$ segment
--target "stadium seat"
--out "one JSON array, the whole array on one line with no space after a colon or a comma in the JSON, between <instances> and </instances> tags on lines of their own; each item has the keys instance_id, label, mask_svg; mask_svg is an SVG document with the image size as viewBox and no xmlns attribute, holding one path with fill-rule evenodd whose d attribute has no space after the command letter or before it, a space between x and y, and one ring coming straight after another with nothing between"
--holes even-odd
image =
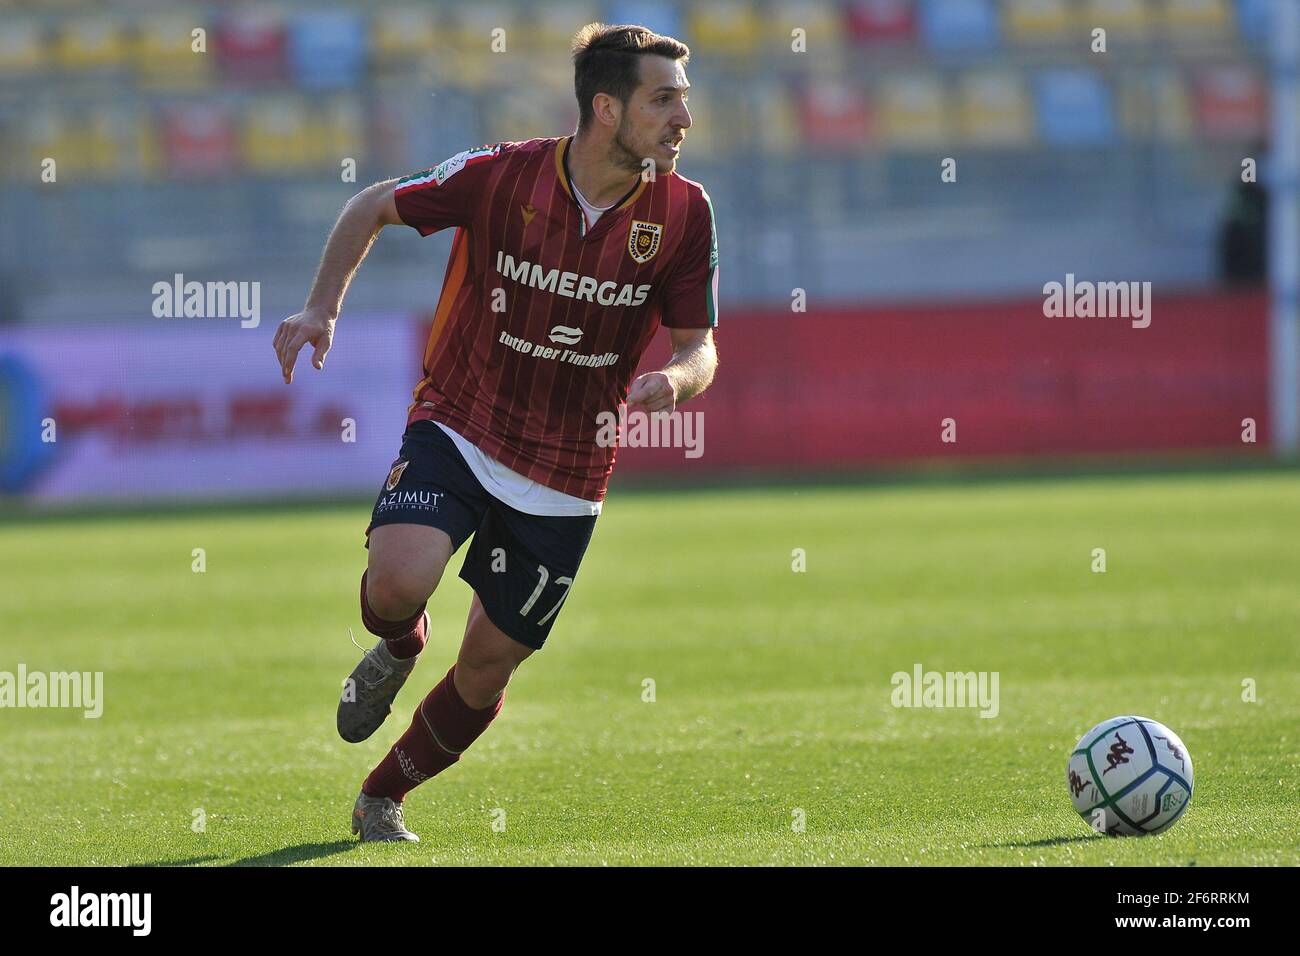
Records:
<instances>
[{"instance_id":1,"label":"stadium seat","mask_svg":"<svg viewBox=\"0 0 1300 956\"><path fill-rule=\"evenodd\" d=\"M1142 40L1147 37L1150 25L1146 0L1090 0L1082 16L1082 21L1089 34L1093 28L1100 27L1106 30L1108 41Z\"/></svg>"},{"instance_id":2,"label":"stadium seat","mask_svg":"<svg viewBox=\"0 0 1300 956\"><path fill-rule=\"evenodd\" d=\"M321 113L319 124L320 140L317 148L322 158L329 162L338 163L345 157L351 158L360 163L366 158L367 137L363 112L355 95L350 93L335 98L326 103Z\"/></svg>"},{"instance_id":3,"label":"stadium seat","mask_svg":"<svg viewBox=\"0 0 1300 956\"><path fill-rule=\"evenodd\" d=\"M697 84L696 90L691 93L689 105L693 121L683 152L684 162L700 159L718 160L755 147L754 138L757 131L750 121L749 99L730 95L730 91L714 89L710 84Z\"/></svg>"},{"instance_id":4,"label":"stadium seat","mask_svg":"<svg viewBox=\"0 0 1300 956\"><path fill-rule=\"evenodd\" d=\"M28 111L20 134L26 158L18 165L21 170L30 170L34 178L41 173L43 160L50 158L55 160L57 175L61 181L74 181L78 178L84 178L92 172L85 149L80 123L56 107L41 105Z\"/></svg>"},{"instance_id":5,"label":"stadium seat","mask_svg":"<svg viewBox=\"0 0 1300 956\"><path fill-rule=\"evenodd\" d=\"M192 32L196 27L194 17L171 14L163 14L138 20L135 24L135 39L131 46L131 61L139 83L149 88L173 90L206 86L213 77L213 58L208 55L196 55L191 47L194 41ZM207 29L206 24L200 23L200 27Z\"/></svg>"},{"instance_id":6,"label":"stadium seat","mask_svg":"<svg viewBox=\"0 0 1300 956\"><path fill-rule=\"evenodd\" d=\"M573 36L581 26L601 20L601 9L598 3L587 0L557 0L538 5L533 14L533 19L528 30L530 45L542 54L544 59L553 60L559 54L568 52Z\"/></svg>"},{"instance_id":7,"label":"stadium seat","mask_svg":"<svg viewBox=\"0 0 1300 956\"><path fill-rule=\"evenodd\" d=\"M694 42L692 37L684 35L683 24L679 6L669 0L611 0L605 7L606 14L605 22L613 24L626 23L639 23L658 33L680 38L689 45Z\"/></svg>"},{"instance_id":8,"label":"stadium seat","mask_svg":"<svg viewBox=\"0 0 1300 956\"><path fill-rule=\"evenodd\" d=\"M227 110L215 104L195 103L175 107L164 112L160 119L160 144L163 166L167 175L176 178L205 178L228 174L238 166L238 141L234 125Z\"/></svg>"},{"instance_id":9,"label":"stadium seat","mask_svg":"<svg viewBox=\"0 0 1300 956\"><path fill-rule=\"evenodd\" d=\"M990 50L997 48L1001 42L998 18L991 0L920 0L919 17L920 34L928 48L939 53Z\"/></svg>"},{"instance_id":10,"label":"stadium seat","mask_svg":"<svg viewBox=\"0 0 1300 956\"><path fill-rule=\"evenodd\" d=\"M1037 126L1043 143L1055 146L1109 145L1116 139L1115 119L1109 91L1097 73L1087 68L1046 70L1037 77L1036 92Z\"/></svg>"},{"instance_id":11,"label":"stadium seat","mask_svg":"<svg viewBox=\"0 0 1300 956\"><path fill-rule=\"evenodd\" d=\"M37 22L23 20L9 20L0 32L0 76L36 75L46 65L46 53L44 31Z\"/></svg>"},{"instance_id":12,"label":"stadium seat","mask_svg":"<svg viewBox=\"0 0 1300 956\"><path fill-rule=\"evenodd\" d=\"M941 146L950 141L950 106L944 87L938 75L930 73L891 74L883 78L876 98L878 123L882 145L895 148L925 148Z\"/></svg>"},{"instance_id":13,"label":"stadium seat","mask_svg":"<svg viewBox=\"0 0 1300 956\"><path fill-rule=\"evenodd\" d=\"M1233 22L1226 0L1163 0L1163 25L1168 35L1176 41L1227 40L1233 36Z\"/></svg>"},{"instance_id":14,"label":"stadium seat","mask_svg":"<svg viewBox=\"0 0 1300 956\"><path fill-rule=\"evenodd\" d=\"M297 84L305 89L352 89L359 84L367 64L368 42L366 21L359 15L348 11L330 11L297 15L290 23L288 33L288 58L291 74Z\"/></svg>"},{"instance_id":15,"label":"stadium seat","mask_svg":"<svg viewBox=\"0 0 1300 956\"><path fill-rule=\"evenodd\" d=\"M213 47L223 80L258 84L283 82L287 74L286 63L286 39L284 22L274 12L260 8L235 10L214 28Z\"/></svg>"},{"instance_id":16,"label":"stadium seat","mask_svg":"<svg viewBox=\"0 0 1300 956\"><path fill-rule=\"evenodd\" d=\"M425 6L385 6L373 12L371 22L371 64L379 70L432 54L437 48L438 42L437 30L438 22L434 8Z\"/></svg>"},{"instance_id":17,"label":"stadium seat","mask_svg":"<svg viewBox=\"0 0 1300 956\"><path fill-rule=\"evenodd\" d=\"M762 43L765 26L752 5L744 0L702 0L691 7L688 19L688 32L693 42L713 55L744 56L757 53Z\"/></svg>"},{"instance_id":18,"label":"stadium seat","mask_svg":"<svg viewBox=\"0 0 1300 956\"><path fill-rule=\"evenodd\" d=\"M1009 42L1016 45L1054 44L1067 43L1074 39L1087 36L1086 31L1080 31L1072 9L1065 0L1004 0L1004 32Z\"/></svg>"},{"instance_id":19,"label":"stadium seat","mask_svg":"<svg viewBox=\"0 0 1300 956\"><path fill-rule=\"evenodd\" d=\"M1195 108L1198 129L1206 139L1235 141L1252 139L1261 135L1265 128L1267 104L1265 90L1258 73L1251 67L1243 64L1208 67L1198 72L1193 81Z\"/></svg>"},{"instance_id":20,"label":"stadium seat","mask_svg":"<svg viewBox=\"0 0 1300 956\"><path fill-rule=\"evenodd\" d=\"M774 80L760 80L746 90L747 100L751 103L750 116L761 117L763 121L748 124L749 134L745 139L751 155L768 155L783 157L797 154L803 147L800 131L800 116L796 100L789 89L784 83ZM687 136L695 137L693 131Z\"/></svg>"},{"instance_id":21,"label":"stadium seat","mask_svg":"<svg viewBox=\"0 0 1300 956\"><path fill-rule=\"evenodd\" d=\"M974 72L963 75L959 82L958 109L957 113L960 138L963 143L978 146L1015 147L1028 145L1032 139L1032 111L1022 75L1019 71L999 69Z\"/></svg>"},{"instance_id":22,"label":"stadium seat","mask_svg":"<svg viewBox=\"0 0 1300 956\"><path fill-rule=\"evenodd\" d=\"M516 7L498 2L477 2L458 6L453 20L449 21L444 32L452 46L459 51L488 59L508 56L512 50L525 48L527 28ZM496 29L504 30L505 54L492 51Z\"/></svg>"},{"instance_id":23,"label":"stadium seat","mask_svg":"<svg viewBox=\"0 0 1300 956\"><path fill-rule=\"evenodd\" d=\"M296 98L282 96L260 100L252 105L244 119L240 136L240 148L245 164L253 171L271 175L291 173L310 167L317 157L312 156L314 131L310 119Z\"/></svg>"},{"instance_id":24,"label":"stadium seat","mask_svg":"<svg viewBox=\"0 0 1300 956\"><path fill-rule=\"evenodd\" d=\"M86 136L82 140L82 147L86 152L87 178L103 179L134 178L130 160L133 144L126 110L115 107L93 109L83 121Z\"/></svg>"},{"instance_id":25,"label":"stadium seat","mask_svg":"<svg viewBox=\"0 0 1300 956\"><path fill-rule=\"evenodd\" d=\"M866 147L872 134L872 118L870 106L864 91L837 78L828 78L810 82L801 97L799 114L802 121L803 135L808 145L817 151L836 150L856 151Z\"/></svg>"},{"instance_id":26,"label":"stadium seat","mask_svg":"<svg viewBox=\"0 0 1300 956\"><path fill-rule=\"evenodd\" d=\"M850 38L859 43L909 43L915 40L916 31L915 10L912 0L850 0L845 11L846 24Z\"/></svg>"},{"instance_id":27,"label":"stadium seat","mask_svg":"<svg viewBox=\"0 0 1300 956\"><path fill-rule=\"evenodd\" d=\"M1258 47L1266 49L1269 44L1272 0L1235 0L1236 16L1238 32Z\"/></svg>"},{"instance_id":28,"label":"stadium seat","mask_svg":"<svg viewBox=\"0 0 1300 956\"><path fill-rule=\"evenodd\" d=\"M54 48L56 61L61 68L70 72L94 71L117 68L126 62L128 54L122 23L107 17L66 18L59 24L55 36Z\"/></svg>"},{"instance_id":29,"label":"stadium seat","mask_svg":"<svg viewBox=\"0 0 1300 956\"><path fill-rule=\"evenodd\" d=\"M1128 72L1121 74L1119 86L1119 109L1121 126L1125 137L1131 140L1169 142L1187 142L1194 134L1190 96L1184 79L1179 71L1172 68L1164 67L1142 72Z\"/></svg>"},{"instance_id":30,"label":"stadium seat","mask_svg":"<svg viewBox=\"0 0 1300 956\"><path fill-rule=\"evenodd\" d=\"M828 0L792 0L774 5L762 22L767 46L776 51L789 52L793 41L792 31L797 27L806 30L808 56L819 57L824 50L832 48L840 51L845 43L844 22L840 10Z\"/></svg>"}]
</instances>

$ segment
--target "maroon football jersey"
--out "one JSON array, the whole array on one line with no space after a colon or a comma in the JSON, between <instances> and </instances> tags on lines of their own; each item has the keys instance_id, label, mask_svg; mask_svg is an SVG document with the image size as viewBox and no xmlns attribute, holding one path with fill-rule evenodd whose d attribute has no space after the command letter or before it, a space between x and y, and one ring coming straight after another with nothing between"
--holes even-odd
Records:
<instances>
[{"instance_id":1,"label":"maroon football jersey","mask_svg":"<svg viewBox=\"0 0 1300 956\"><path fill-rule=\"evenodd\" d=\"M718 253L711 203L702 186L673 173L643 181L588 229L568 178L566 156L571 136L486 146L460 153L436 167L399 180L395 188L396 209L403 221L427 235L451 225L457 229L408 423L427 418L445 424L509 468L558 491L594 501L603 499L617 448L597 442L602 412L618 413L642 355L660 324L680 328L715 327Z\"/></svg>"}]
</instances>

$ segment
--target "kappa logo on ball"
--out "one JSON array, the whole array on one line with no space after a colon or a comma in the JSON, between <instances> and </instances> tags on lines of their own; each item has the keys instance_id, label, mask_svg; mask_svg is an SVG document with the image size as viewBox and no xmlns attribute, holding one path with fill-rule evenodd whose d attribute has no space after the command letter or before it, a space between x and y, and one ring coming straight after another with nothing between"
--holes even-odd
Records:
<instances>
[{"instance_id":1,"label":"kappa logo on ball","mask_svg":"<svg viewBox=\"0 0 1300 956\"><path fill-rule=\"evenodd\" d=\"M577 344L583 334L583 330L581 329L557 325L549 332L549 339L553 342L569 345Z\"/></svg>"},{"instance_id":2,"label":"kappa logo on ball","mask_svg":"<svg viewBox=\"0 0 1300 956\"><path fill-rule=\"evenodd\" d=\"M650 261L658 252L663 231L663 225L638 220L634 220L631 225L629 235L628 250L633 259L640 264L644 264Z\"/></svg>"},{"instance_id":3,"label":"kappa logo on ball","mask_svg":"<svg viewBox=\"0 0 1300 956\"><path fill-rule=\"evenodd\" d=\"M409 464L409 461L399 460L390 470L385 486L385 490L390 492L394 490L399 482L403 473Z\"/></svg>"}]
</instances>

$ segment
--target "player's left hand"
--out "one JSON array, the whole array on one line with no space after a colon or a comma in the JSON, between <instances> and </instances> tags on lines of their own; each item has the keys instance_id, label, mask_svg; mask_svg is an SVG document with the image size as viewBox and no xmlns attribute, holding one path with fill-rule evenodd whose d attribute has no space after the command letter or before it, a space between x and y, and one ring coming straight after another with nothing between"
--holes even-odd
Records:
<instances>
[{"instance_id":1,"label":"player's left hand","mask_svg":"<svg viewBox=\"0 0 1300 956\"><path fill-rule=\"evenodd\" d=\"M662 371L652 371L644 374L636 378L630 387L626 401L629 412L637 409L649 413L664 411L670 413L674 411L677 399L677 389L670 376Z\"/></svg>"}]
</instances>

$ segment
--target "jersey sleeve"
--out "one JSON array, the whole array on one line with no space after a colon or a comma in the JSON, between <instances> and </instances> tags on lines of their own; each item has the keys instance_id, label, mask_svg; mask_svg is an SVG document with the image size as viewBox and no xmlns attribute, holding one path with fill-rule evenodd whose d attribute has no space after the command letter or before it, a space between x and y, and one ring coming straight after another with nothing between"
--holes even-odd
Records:
<instances>
[{"instance_id":1,"label":"jersey sleeve","mask_svg":"<svg viewBox=\"0 0 1300 956\"><path fill-rule=\"evenodd\" d=\"M501 153L501 144L463 151L436 166L399 179L394 188L394 199L399 218L425 236L447 227L468 226L484 193L484 186L491 163Z\"/></svg>"},{"instance_id":2,"label":"jersey sleeve","mask_svg":"<svg viewBox=\"0 0 1300 956\"><path fill-rule=\"evenodd\" d=\"M660 324L673 328L712 328L717 326L718 318L717 298L719 254L713 208L707 193L701 189L699 198L693 206L677 262L665 286Z\"/></svg>"}]
</instances>

